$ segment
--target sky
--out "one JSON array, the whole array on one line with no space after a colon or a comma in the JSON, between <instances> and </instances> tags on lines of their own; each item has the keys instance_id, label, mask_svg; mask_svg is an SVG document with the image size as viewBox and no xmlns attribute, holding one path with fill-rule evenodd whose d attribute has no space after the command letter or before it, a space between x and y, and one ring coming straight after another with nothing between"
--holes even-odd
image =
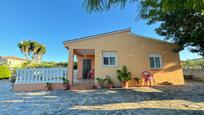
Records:
<instances>
[{"instance_id":1,"label":"sky","mask_svg":"<svg viewBox=\"0 0 204 115\"><path fill-rule=\"evenodd\" d=\"M24 58L23 54L20 51L17 46L20 41L27 40L32 40L37 41L45 45L47 49L47 53L43 57L43 61L51 61L62 62L68 60L68 53L67 49L63 45L63 41L81 37L103 33L122 29L126 28L131 27L132 31L133 32L139 35L156 38L157 39L162 39L162 37L157 35L154 30L154 29L160 25L156 24L151 26L147 25L145 21L139 18L138 13L138 9L136 4L129 4L123 9L118 8L114 8L107 12L97 13L88 13L82 6L84 0L0 0L0 56L16 56ZM190 53L187 49L180 53L180 59L183 60L199 58L201 57L196 54Z\"/></svg>"}]
</instances>

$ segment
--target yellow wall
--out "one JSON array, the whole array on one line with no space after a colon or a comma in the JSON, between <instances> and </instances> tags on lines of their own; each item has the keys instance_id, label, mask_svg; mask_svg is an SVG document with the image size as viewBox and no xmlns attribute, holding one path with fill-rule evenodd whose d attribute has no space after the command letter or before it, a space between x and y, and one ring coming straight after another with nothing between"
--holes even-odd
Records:
<instances>
[{"instance_id":1,"label":"yellow wall","mask_svg":"<svg viewBox=\"0 0 204 115\"><path fill-rule=\"evenodd\" d=\"M117 69L121 69L123 65L126 65L128 69L132 74L134 76L141 76L141 72L145 70L151 70L150 68L149 61L149 55L153 53L161 54L162 58L163 68L161 69L156 70L152 70L153 71L156 83L161 83L166 81L176 84L174 85L179 85L184 84L183 74L179 57L179 54L177 53L172 52L172 50L177 46L172 44L168 43L141 37L130 34L129 35L129 31L122 31L124 32L115 33L103 36L100 36L93 39L89 39L78 41L67 43L66 42L65 47L69 47L71 49L95 49L95 76L98 77L105 77L105 75L111 75L115 85L120 85L120 83L117 78L116 75L116 71ZM118 65L114 67L104 67L103 65L102 56L102 52L104 51L115 51L117 52L118 60Z\"/></svg>"}]
</instances>

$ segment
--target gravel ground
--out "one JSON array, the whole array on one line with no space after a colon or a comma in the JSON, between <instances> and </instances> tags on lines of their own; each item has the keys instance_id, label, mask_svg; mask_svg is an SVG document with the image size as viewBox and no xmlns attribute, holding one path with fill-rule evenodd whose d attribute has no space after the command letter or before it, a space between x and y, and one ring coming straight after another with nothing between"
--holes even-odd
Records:
<instances>
[{"instance_id":1,"label":"gravel ground","mask_svg":"<svg viewBox=\"0 0 204 115\"><path fill-rule=\"evenodd\" d=\"M0 80L0 115L54 115L52 114L65 115L67 114L72 115L84 114L91 115L103 115L107 114L120 115L124 114L127 115L135 114L148 115L173 115L178 114L187 115L191 114L196 115L204 115L204 83L200 82L189 82L184 86L170 86L148 87L140 87L128 89L99 90L89 90L67 91L60 90L50 91L12 91L11 88L11 84L6 80Z\"/></svg>"}]
</instances>

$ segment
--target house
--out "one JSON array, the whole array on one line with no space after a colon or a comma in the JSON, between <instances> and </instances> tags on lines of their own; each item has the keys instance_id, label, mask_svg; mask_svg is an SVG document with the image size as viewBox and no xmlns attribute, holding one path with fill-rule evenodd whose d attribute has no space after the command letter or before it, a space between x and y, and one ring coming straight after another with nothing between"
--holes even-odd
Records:
<instances>
[{"instance_id":1,"label":"house","mask_svg":"<svg viewBox=\"0 0 204 115\"><path fill-rule=\"evenodd\" d=\"M120 86L120 83L116 76L116 70L121 69L125 64L128 69L132 74L132 78L137 76L141 76L141 73L145 70L151 71L154 76L156 84L164 82L170 82L176 85L180 85L184 84L184 80L183 75L182 68L179 57L179 53L171 51L178 46L175 44L160 40L141 36L135 34L129 29L125 29L91 36L70 40L64 42L64 47L68 49L69 55L68 78L72 87L79 82L86 82L92 80L84 80L89 78L88 77L89 70L94 72L93 84L96 85L97 81L95 80L97 76L103 78L107 75L111 76L115 86ZM73 72L74 57L76 57L78 64L77 72L78 74L75 79ZM134 80L129 81L129 86L134 86Z\"/></svg>"},{"instance_id":2,"label":"house","mask_svg":"<svg viewBox=\"0 0 204 115\"><path fill-rule=\"evenodd\" d=\"M26 60L18 57L12 56L0 56L0 65L6 65L11 68L16 67L21 67L22 64L26 62Z\"/></svg>"}]
</instances>

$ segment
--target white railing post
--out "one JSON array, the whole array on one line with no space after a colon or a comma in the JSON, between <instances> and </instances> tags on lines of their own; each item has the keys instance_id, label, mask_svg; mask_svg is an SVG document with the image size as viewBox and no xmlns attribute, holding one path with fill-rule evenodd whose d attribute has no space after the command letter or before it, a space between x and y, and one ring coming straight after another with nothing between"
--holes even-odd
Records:
<instances>
[{"instance_id":1,"label":"white railing post","mask_svg":"<svg viewBox=\"0 0 204 115\"><path fill-rule=\"evenodd\" d=\"M19 83L19 70L16 70L16 81L14 82Z\"/></svg>"},{"instance_id":2,"label":"white railing post","mask_svg":"<svg viewBox=\"0 0 204 115\"><path fill-rule=\"evenodd\" d=\"M21 73L22 75L21 79L22 77L22 81L24 84L25 80L24 77L25 79L25 71L24 69Z\"/></svg>"},{"instance_id":3,"label":"white railing post","mask_svg":"<svg viewBox=\"0 0 204 115\"><path fill-rule=\"evenodd\" d=\"M46 82L53 83L63 83L63 82L61 78L63 77L67 78L67 68L42 68L38 69L20 69L16 70L16 82L14 83L48 83ZM73 75L75 76L77 75L77 71L75 69Z\"/></svg>"}]
</instances>

